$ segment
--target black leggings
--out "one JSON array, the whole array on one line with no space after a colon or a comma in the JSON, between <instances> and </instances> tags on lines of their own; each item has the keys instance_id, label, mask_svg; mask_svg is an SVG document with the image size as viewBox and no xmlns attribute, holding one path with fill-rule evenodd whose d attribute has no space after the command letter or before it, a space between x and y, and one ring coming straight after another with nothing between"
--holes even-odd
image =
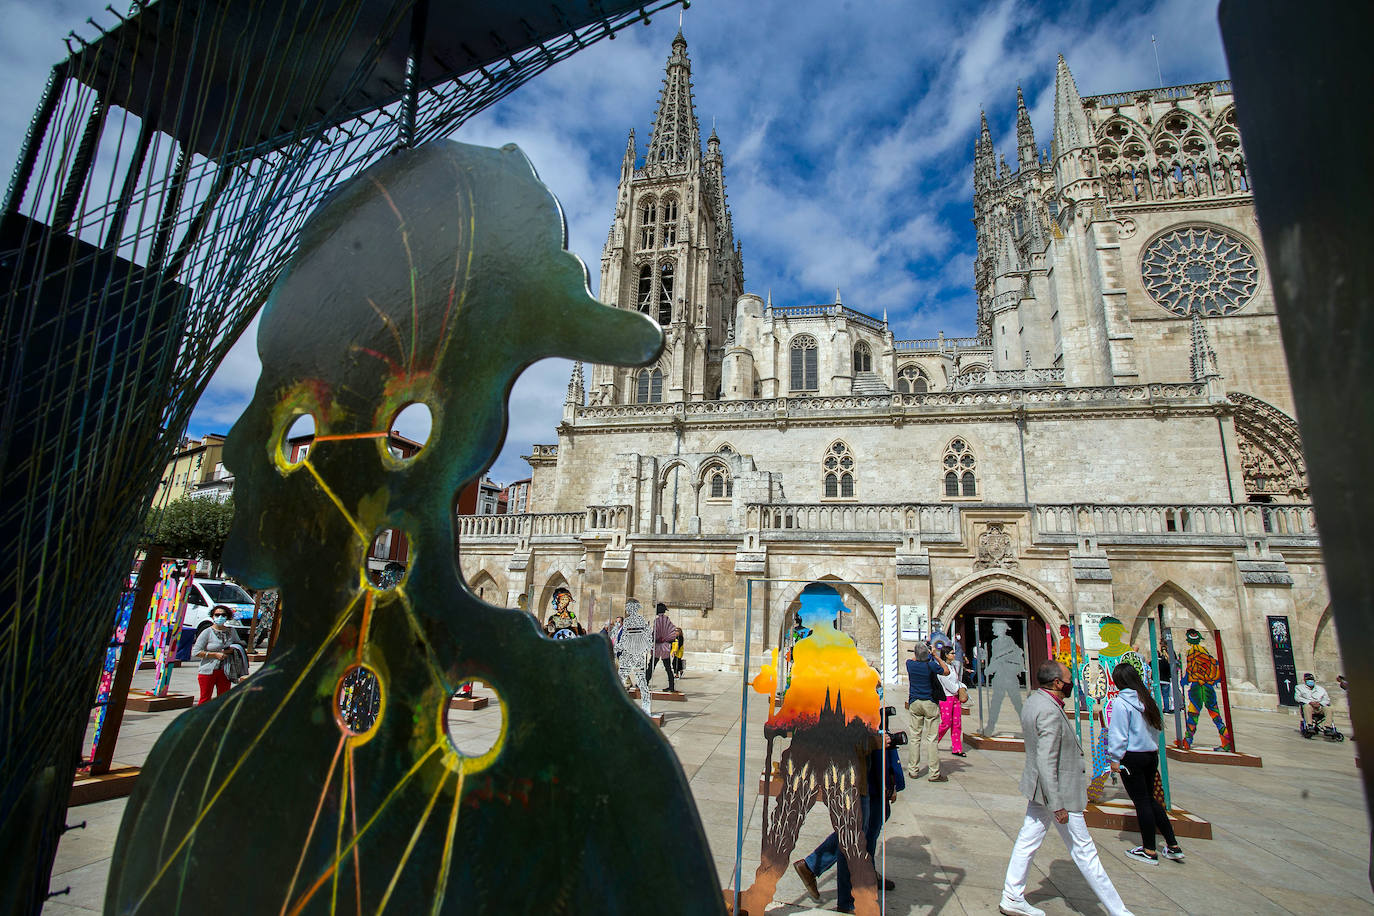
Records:
<instances>
[{"instance_id":1,"label":"black leggings","mask_svg":"<svg viewBox=\"0 0 1374 916\"><path fill-rule=\"evenodd\" d=\"M1177 840L1162 804L1155 798L1154 791L1155 778L1158 768L1158 751L1127 751L1121 762L1121 774L1122 782L1134 805L1144 848L1151 851L1156 850L1156 829L1163 834L1169 847L1177 846Z\"/></svg>"}]
</instances>

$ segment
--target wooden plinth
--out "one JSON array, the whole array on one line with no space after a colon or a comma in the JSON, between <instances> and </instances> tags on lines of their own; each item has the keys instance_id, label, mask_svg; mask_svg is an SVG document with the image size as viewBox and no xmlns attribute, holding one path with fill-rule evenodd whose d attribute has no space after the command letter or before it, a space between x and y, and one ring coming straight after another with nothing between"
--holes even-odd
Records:
<instances>
[{"instance_id":1,"label":"wooden plinth","mask_svg":"<svg viewBox=\"0 0 1374 916\"><path fill-rule=\"evenodd\" d=\"M265 652L252 652L247 656L250 663L258 663L265 662L269 655Z\"/></svg>"},{"instance_id":2,"label":"wooden plinth","mask_svg":"<svg viewBox=\"0 0 1374 916\"><path fill-rule=\"evenodd\" d=\"M117 798L127 797L132 791L141 768L137 766L121 766L112 768L104 774L80 776L74 780L69 798L69 806L77 806Z\"/></svg>"},{"instance_id":3,"label":"wooden plinth","mask_svg":"<svg viewBox=\"0 0 1374 916\"><path fill-rule=\"evenodd\" d=\"M1139 826L1133 805L1128 801L1110 801L1096 804L1089 804L1084 813L1086 825L1090 827L1116 830L1131 833L1139 831ZM1167 813L1176 836L1196 839L1212 840L1212 828L1209 822L1180 808L1170 808Z\"/></svg>"},{"instance_id":4,"label":"wooden plinth","mask_svg":"<svg viewBox=\"0 0 1374 916\"><path fill-rule=\"evenodd\" d=\"M652 700L668 701L673 702L685 702L687 698L681 691L665 691L651 690L650 695ZM640 692L638 688L629 688L628 692L630 697L636 700L640 698Z\"/></svg>"},{"instance_id":5,"label":"wooden plinth","mask_svg":"<svg viewBox=\"0 0 1374 916\"><path fill-rule=\"evenodd\" d=\"M489 704L489 699L486 697L452 697L450 707L454 709L473 711L486 708Z\"/></svg>"},{"instance_id":6,"label":"wooden plinth","mask_svg":"<svg viewBox=\"0 0 1374 916\"><path fill-rule=\"evenodd\" d=\"M783 786L783 781L781 776L775 776L769 781L762 774L759 779L758 794L776 798L781 794Z\"/></svg>"},{"instance_id":7,"label":"wooden plinth","mask_svg":"<svg viewBox=\"0 0 1374 916\"><path fill-rule=\"evenodd\" d=\"M164 696L160 697L139 693L129 694L126 706L128 710L143 712L155 712L186 709L194 705L195 698L188 694L169 693Z\"/></svg>"},{"instance_id":8,"label":"wooden plinth","mask_svg":"<svg viewBox=\"0 0 1374 916\"><path fill-rule=\"evenodd\" d=\"M661 728L664 726L665 716L663 713L650 713L649 717L655 724Z\"/></svg>"},{"instance_id":9,"label":"wooden plinth","mask_svg":"<svg viewBox=\"0 0 1374 916\"><path fill-rule=\"evenodd\" d=\"M1169 760L1194 763L1255 767L1263 767L1262 758L1256 755L1208 749L1187 749L1168 745L1166 753Z\"/></svg>"},{"instance_id":10,"label":"wooden plinth","mask_svg":"<svg viewBox=\"0 0 1374 916\"><path fill-rule=\"evenodd\" d=\"M139 663L138 670L154 670L156 667L156 660L144 660ZM181 661L175 660L170 663L171 667L178 668L182 665Z\"/></svg>"},{"instance_id":11,"label":"wooden plinth","mask_svg":"<svg viewBox=\"0 0 1374 916\"><path fill-rule=\"evenodd\" d=\"M1006 737L990 737L965 732L964 741L976 749L990 751L1001 751L1024 752L1024 742L1022 738Z\"/></svg>"}]
</instances>

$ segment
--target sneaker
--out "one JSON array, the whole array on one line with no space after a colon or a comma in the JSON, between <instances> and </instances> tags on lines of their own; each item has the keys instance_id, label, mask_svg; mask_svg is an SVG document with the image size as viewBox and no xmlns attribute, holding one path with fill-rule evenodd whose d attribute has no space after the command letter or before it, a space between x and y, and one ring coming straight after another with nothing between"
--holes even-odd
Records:
<instances>
[{"instance_id":1,"label":"sneaker","mask_svg":"<svg viewBox=\"0 0 1374 916\"><path fill-rule=\"evenodd\" d=\"M1149 865L1159 865L1157 855L1152 854L1141 846L1136 846L1126 851L1126 855L1137 860Z\"/></svg>"},{"instance_id":2,"label":"sneaker","mask_svg":"<svg viewBox=\"0 0 1374 916\"><path fill-rule=\"evenodd\" d=\"M998 910L1004 916L1045 916L1044 911L1031 905L1023 899L1019 901L1014 901L1004 895L1000 900Z\"/></svg>"},{"instance_id":3,"label":"sneaker","mask_svg":"<svg viewBox=\"0 0 1374 916\"><path fill-rule=\"evenodd\" d=\"M1171 847L1166 846L1162 853L1164 857L1176 861L1181 862L1185 860L1185 855L1180 845Z\"/></svg>"},{"instance_id":4,"label":"sneaker","mask_svg":"<svg viewBox=\"0 0 1374 916\"><path fill-rule=\"evenodd\" d=\"M929 777L928 781L934 783L941 783L949 781L949 776L942 774Z\"/></svg>"},{"instance_id":5,"label":"sneaker","mask_svg":"<svg viewBox=\"0 0 1374 916\"><path fill-rule=\"evenodd\" d=\"M967 753L962 751L955 751L951 752L954 756L963 758L967 757Z\"/></svg>"},{"instance_id":6,"label":"sneaker","mask_svg":"<svg viewBox=\"0 0 1374 916\"><path fill-rule=\"evenodd\" d=\"M818 888L816 878L804 859L794 861L794 868L801 880L808 895L816 902L821 902L821 895Z\"/></svg>"},{"instance_id":7,"label":"sneaker","mask_svg":"<svg viewBox=\"0 0 1374 916\"><path fill-rule=\"evenodd\" d=\"M891 879L884 878L884 890L889 891L895 890L895 882Z\"/></svg>"},{"instance_id":8,"label":"sneaker","mask_svg":"<svg viewBox=\"0 0 1374 916\"><path fill-rule=\"evenodd\" d=\"M907 769L908 776L914 779L918 777L921 771L920 766L909 766Z\"/></svg>"}]
</instances>

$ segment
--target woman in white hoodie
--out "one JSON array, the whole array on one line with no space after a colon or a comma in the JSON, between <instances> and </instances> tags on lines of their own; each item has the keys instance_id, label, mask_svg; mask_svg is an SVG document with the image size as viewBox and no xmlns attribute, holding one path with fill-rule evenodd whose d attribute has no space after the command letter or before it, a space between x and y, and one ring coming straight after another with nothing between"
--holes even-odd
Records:
<instances>
[{"instance_id":1,"label":"woman in white hoodie","mask_svg":"<svg viewBox=\"0 0 1374 916\"><path fill-rule=\"evenodd\" d=\"M1111 771L1118 773L1134 805L1143 844L1127 851L1127 855L1150 865L1157 865L1156 829L1166 838L1164 857L1181 862L1184 856L1162 804L1155 796L1154 789L1158 766L1158 743L1163 723L1159 709L1136 668L1128 663L1121 663L1112 671L1112 679L1120 692L1111 701L1107 742Z\"/></svg>"}]
</instances>

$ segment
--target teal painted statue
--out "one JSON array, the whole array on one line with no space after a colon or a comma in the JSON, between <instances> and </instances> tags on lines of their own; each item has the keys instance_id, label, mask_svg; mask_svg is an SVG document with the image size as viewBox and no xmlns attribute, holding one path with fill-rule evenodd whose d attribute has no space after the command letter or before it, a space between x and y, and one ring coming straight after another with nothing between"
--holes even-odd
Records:
<instances>
[{"instance_id":1,"label":"teal painted statue","mask_svg":"<svg viewBox=\"0 0 1374 916\"><path fill-rule=\"evenodd\" d=\"M305 224L297 253L264 308L258 340L263 370L253 400L228 437L224 461L235 477L236 516L226 551L226 567L252 587L279 587L288 616L270 661L242 686L175 719L150 754L121 826L105 902L108 914L493 913L724 913L716 872L681 767L655 726L627 700L601 639L549 640L525 611L487 606L466 589L454 559L456 493L488 466L503 437L506 395L521 367L549 355L609 364L644 364L660 352L662 335L644 315L602 306L590 296L582 263L566 252L560 210L521 152L441 142L394 154L342 186ZM450 695L470 679L492 685L501 705L503 732L490 752L471 758L457 753L445 731ZM399 529L410 541L410 564L399 581L379 589L365 576L365 551L383 529ZM386 435L399 410L415 401L429 405L434 428L423 450L405 461L388 452ZM281 444L295 417L313 414L318 432L305 460L289 464Z\"/></svg>"}]
</instances>

